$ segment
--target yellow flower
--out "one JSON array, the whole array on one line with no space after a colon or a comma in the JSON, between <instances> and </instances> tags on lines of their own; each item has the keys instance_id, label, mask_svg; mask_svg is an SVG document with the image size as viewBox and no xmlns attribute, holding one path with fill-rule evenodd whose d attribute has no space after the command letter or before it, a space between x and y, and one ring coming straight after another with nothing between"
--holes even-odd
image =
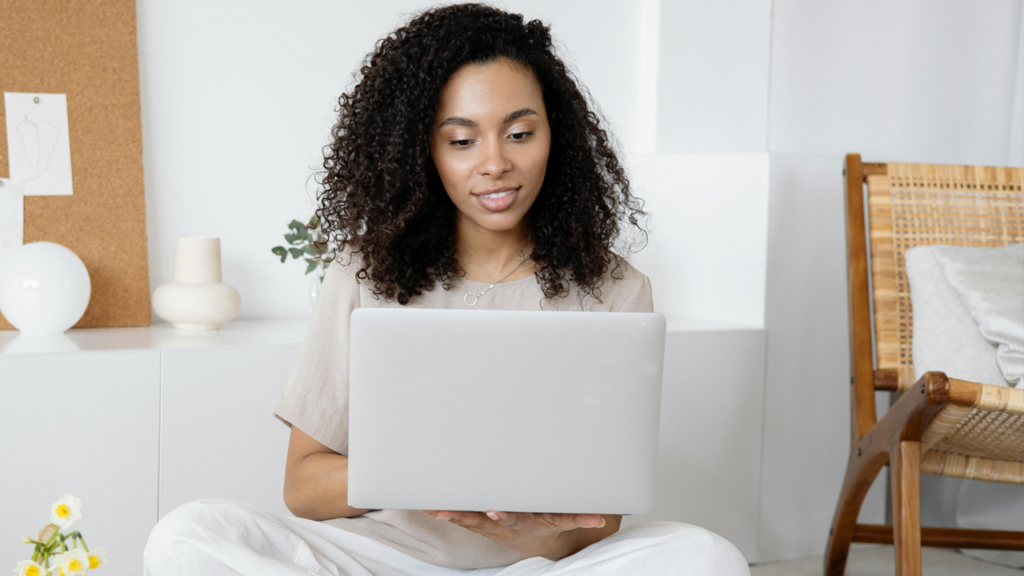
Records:
<instances>
[{"instance_id":1,"label":"yellow flower","mask_svg":"<svg viewBox=\"0 0 1024 576\"><path fill-rule=\"evenodd\" d=\"M68 493L64 493L51 507L51 523L55 524L61 528L68 529L71 525L73 521L81 518L81 500Z\"/></svg>"},{"instance_id":2,"label":"yellow flower","mask_svg":"<svg viewBox=\"0 0 1024 576\"><path fill-rule=\"evenodd\" d=\"M45 576L48 574L48 570L31 560L25 560L18 563L15 571L18 576Z\"/></svg>"},{"instance_id":3,"label":"yellow flower","mask_svg":"<svg viewBox=\"0 0 1024 576\"><path fill-rule=\"evenodd\" d=\"M95 569L101 565L107 563L104 547L95 547L87 553L88 560L88 567L91 569Z\"/></svg>"},{"instance_id":4,"label":"yellow flower","mask_svg":"<svg viewBox=\"0 0 1024 576\"><path fill-rule=\"evenodd\" d=\"M54 558L54 563L58 569L60 576L73 576L83 574L89 567L89 559L85 551L79 547L74 549L70 549Z\"/></svg>"}]
</instances>

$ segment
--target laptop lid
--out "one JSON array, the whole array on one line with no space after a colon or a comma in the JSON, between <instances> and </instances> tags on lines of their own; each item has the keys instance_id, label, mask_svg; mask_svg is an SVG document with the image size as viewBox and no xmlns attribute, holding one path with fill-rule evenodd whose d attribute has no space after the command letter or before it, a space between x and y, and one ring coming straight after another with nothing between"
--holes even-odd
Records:
<instances>
[{"instance_id":1,"label":"laptop lid","mask_svg":"<svg viewBox=\"0 0 1024 576\"><path fill-rule=\"evenodd\" d=\"M665 318L655 313L558 312L360 308L352 313L350 347L349 504L358 508L626 514L647 512L651 508L661 392L665 331Z\"/></svg>"}]
</instances>

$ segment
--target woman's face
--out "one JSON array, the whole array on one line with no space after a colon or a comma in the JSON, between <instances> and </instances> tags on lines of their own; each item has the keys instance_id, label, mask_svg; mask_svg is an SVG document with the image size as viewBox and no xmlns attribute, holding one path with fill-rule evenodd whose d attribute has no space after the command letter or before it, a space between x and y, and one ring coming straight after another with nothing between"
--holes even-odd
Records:
<instances>
[{"instance_id":1,"label":"woman's face","mask_svg":"<svg viewBox=\"0 0 1024 576\"><path fill-rule=\"evenodd\" d=\"M460 212L460 225L476 226L494 232L511 230L517 227L534 202L544 180L550 148L551 134L540 86L531 70L506 58L487 63L466 65L453 74L442 90L431 137L431 153L440 178L447 193Z\"/></svg>"}]
</instances>

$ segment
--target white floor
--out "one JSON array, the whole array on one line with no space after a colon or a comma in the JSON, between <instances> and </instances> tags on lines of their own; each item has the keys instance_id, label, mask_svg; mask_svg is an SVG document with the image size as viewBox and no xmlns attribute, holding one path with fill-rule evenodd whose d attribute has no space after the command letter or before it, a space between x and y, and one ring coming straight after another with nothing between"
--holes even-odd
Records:
<instances>
[{"instance_id":1,"label":"white floor","mask_svg":"<svg viewBox=\"0 0 1024 576\"><path fill-rule=\"evenodd\" d=\"M966 556L954 550L931 548L922 548L923 575L929 576L1024 576L1024 570L1013 569L980 561ZM847 562L845 576L886 576L895 574L894 548L890 546L880 546L852 551ZM767 563L751 566L751 576L821 576L823 572L823 558L818 556L785 561Z\"/></svg>"}]
</instances>

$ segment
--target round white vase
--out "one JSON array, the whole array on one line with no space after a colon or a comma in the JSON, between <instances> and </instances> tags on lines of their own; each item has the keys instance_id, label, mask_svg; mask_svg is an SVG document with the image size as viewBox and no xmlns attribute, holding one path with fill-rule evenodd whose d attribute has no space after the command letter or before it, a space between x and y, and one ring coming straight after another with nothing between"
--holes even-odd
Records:
<instances>
[{"instance_id":1,"label":"round white vase","mask_svg":"<svg viewBox=\"0 0 1024 576\"><path fill-rule=\"evenodd\" d=\"M0 263L0 311L9 322L24 334L37 335L61 334L78 322L87 308L91 295L91 283L87 269L79 257L67 247L51 242L32 242L17 249Z\"/></svg>"},{"instance_id":2,"label":"round white vase","mask_svg":"<svg viewBox=\"0 0 1024 576\"><path fill-rule=\"evenodd\" d=\"M222 282L221 271L220 239L212 237L179 236L176 240L173 281L159 286L153 295L152 302L157 315L170 322L174 328L194 330L217 330L220 324L233 318L240 310L241 298L236 289Z\"/></svg>"}]
</instances>

